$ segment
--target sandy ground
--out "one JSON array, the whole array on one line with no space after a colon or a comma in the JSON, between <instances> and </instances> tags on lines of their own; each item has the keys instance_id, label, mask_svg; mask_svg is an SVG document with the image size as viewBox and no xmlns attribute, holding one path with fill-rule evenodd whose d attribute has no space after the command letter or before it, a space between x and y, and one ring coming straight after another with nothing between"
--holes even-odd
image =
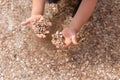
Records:
<instances>
[{"instance_id":1,"label":"sandy ground","mask_svg":"<svg viewBox=\"0 0 120 80\"><path fill-rule=\"evenodd\" d=\"M120 1L118 0L100 0L93 15L87 23L81 29L79 33L79 45L75 46L70 46L69 48L61 50L55 48L55 47L51 42L51 38L50 34L46 39L40 39L36 37L32 30L30 26L19 26L20 22L21 22L30 16L31 6L31 1L29 0L0 0L0 80L120 80ZM62 12L60 16L59 9L57 14L57 12L55 12L55 13L53 21L52 33L54 33L57 29L59 30L62 28L60 27L62 23L66 23L64 17L68 17L69 19L69 14L63 14L66 12ZM48 10L46 10L46 16L50 15ZM46 5L47 6L46 8L51 5ZM65 10L68 10L66 6Z\"/></svg>"}]
</instances>

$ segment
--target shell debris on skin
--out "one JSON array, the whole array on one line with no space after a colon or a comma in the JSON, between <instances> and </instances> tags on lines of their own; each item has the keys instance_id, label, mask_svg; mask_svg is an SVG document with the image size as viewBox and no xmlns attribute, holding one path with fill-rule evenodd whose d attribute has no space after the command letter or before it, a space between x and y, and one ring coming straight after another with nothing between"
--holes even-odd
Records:
<instances>
[{"instance_id":1,"label":"shell debris on skin","mask_svg":"<svg viewBox=\"0 0 120 80\"><path fill-rule=\"evenodd\" d=\"M41 19L37 21L34 21L32 26L35 33L37 34L41 34L46 35L46 32L49 31L49 27L51 26L51 23L49 19L44 17L45 18L41 20Z\"/></svg>"},{"instance_id":2,"label":"shell debris on skin","mask_svg":"<svg viewBox=\"0 0 120 80\"><path fill-rule=\"evenodd\" d=\"M63 48L64 46L64 40L63 36L61 32L58 31L52 35L52 41L51 39L52 43L57 47L55 48Z\"/></svg>"}]
</instances>

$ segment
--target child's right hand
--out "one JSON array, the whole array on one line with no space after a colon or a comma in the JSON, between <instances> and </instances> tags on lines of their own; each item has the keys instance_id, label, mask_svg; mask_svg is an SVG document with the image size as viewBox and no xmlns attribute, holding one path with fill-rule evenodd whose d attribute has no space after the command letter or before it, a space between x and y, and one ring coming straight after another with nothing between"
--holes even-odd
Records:
<instances>
[{"instance_id":1,"label":"child's right hand","mask_svg":"<svg viewBox=\"0 0 120 80\"><path fill-rule=\"evenodd\" d=\"M23 25L31 24L31 23L40 19L44 17L41 15L34 15L29 18L25 20L27 21L24 21L20 24Z\"/></svg>"}]
</instances>

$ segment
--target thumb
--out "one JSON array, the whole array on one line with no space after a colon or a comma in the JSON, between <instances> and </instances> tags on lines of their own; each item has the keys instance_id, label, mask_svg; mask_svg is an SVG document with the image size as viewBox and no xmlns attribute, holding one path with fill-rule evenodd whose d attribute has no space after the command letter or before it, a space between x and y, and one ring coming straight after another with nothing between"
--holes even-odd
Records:
<instances>
[{"instance_id":1,"label":"thumb","mask_svg":"<svg viewBox=\"0 0 120 80\"><path fill-rule=\"evenodd\" d=\"M31 19L27 19L27 20L21 23L21 25L26 25L30 23L31 21Z\"/></svg>"},{"instance_id":2,"label":"thumb","mask_svg":"<svg viewBox=\"0 0 120 80\"><path fill-rule=\"evenodd\" d=\"M73 35L72 38L72 43L75 45L79 44L78 43L76 39L76 35Z\"/></svg>"}]
</instances>

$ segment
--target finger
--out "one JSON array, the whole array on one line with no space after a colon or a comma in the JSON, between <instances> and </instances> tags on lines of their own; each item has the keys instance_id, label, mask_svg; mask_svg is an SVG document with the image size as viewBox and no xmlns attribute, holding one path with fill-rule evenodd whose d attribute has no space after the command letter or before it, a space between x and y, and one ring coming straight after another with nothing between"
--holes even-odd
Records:
<instances>
[{"instance_id":1,"label":"finger","mask_svg":"<svg viewBox=\"0 0 120 80\"><path fill-rule=\"evenodd\" d=\"M45 31L45 34L49 34L51 32L49 31Z\"/></svg>"},{"instance_id":2,"label":"finger","mask_svg":"<svg viewBox=\"0 0 120 80\"><path fill-rule=\"evenodd\" d=\"M42 35L42 38L46 38L46 35Z\"/></svg>"},{"instance_id":3,"label":"finger","mask_svg":"<svg viewBox=\"0 0 120 80\"><path fill-rule=\"evenodd\" d=\"M52 26L52 23L50 22L48 22L48 26Z\"/></svg>"},{"instance_id":4,"label":"finger","mask_svg":"<svg viewBox=\"0 0 120 80\"><path fill-rule=\"evenodd\" d=\"M72 37L72 42L75 46L76 45L78 44L76 38L76 36L74 34Z\"/></svg>"},{"instance_id":5,"label":"finger","mask_svg":"<svg viewBox=\"0 0 120 80\"><path fill-rule=\"evenodd\" d=\"M65 42L65 47L68 47L71 43L71 39L69 38L65 38L64 44Z\"/></svg>"},{"instance_id":6,"label":"finger","mask_svg":"<svg viewBox=\"0 0 120 80\"><path fill-rule=\"evenodd\" d=\"M21 25L26 25L30 23L31 22L30 19L27 19L27 20L21 23Z\"/></svg>"},{"instance_id":7,"label":"finger","mask_svg":"<svg viewBox=\"0 0 120 80\"><path fill-rule=\"evenodd\" d=\"M45 38L47 36L43 34L39 34L40 36L40 38Z\"/></svg>"},{"instance_id":8,"label":"finger","mask_svg":"<svg viewBox=\"0 0 120 80\"><path fill-rule=\"evenodd\" d=\"M58 46L56 46L56 48L61 48Z\"/></svg>"},{"instance_id":9,"label":"finger","mask_svg":"<svg viewBox=\"0 0 120 80\"><path fill-rule=\"evenodd\" d=\"M42 38L42 35L38 34L37 35L36 33L37 37Z\"/></svg>"},{"instance_id":10,"label":"finger","mask_svg":"<svg viewBox=\"0 0 120 80\"><path fill-rule=\"evenodd\" d=\"M42 38L46 38L46 35L41 34L37 34L36 33L37 37Z\"/></svg>"},{"instance_id":11,"label":"finger","mask_svg":"<svg viewBox=\"0 0 120 80\"><path fill-rule=\"evenodd\" d=\"M42 16L40 16L39 20L40 18L40 21L44 20L44 17Z\"/></svg>"},{"instance_id":12,"label":"finger","mask_svg":"<svg viewBox=\"0 0 120 80\"><path fill-rule=\"evenodd\" d=\"M51 35L53 39L55 36L54 34Z\"/></svg>"}]
</instances>

